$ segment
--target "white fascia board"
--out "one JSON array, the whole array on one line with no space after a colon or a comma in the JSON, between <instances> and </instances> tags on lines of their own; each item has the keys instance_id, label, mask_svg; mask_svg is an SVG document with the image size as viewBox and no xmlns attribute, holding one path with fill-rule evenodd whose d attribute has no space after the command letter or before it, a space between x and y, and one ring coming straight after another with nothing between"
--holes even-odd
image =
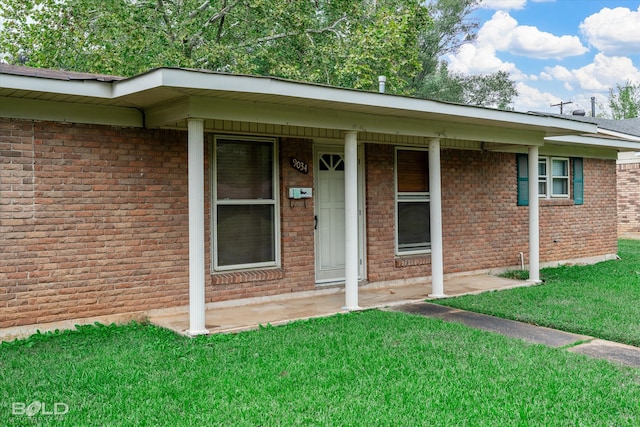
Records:
<instances>
[{"instance_id":1,"label":"white fascia board","mask_svg":"<svg viewBox=\"0 0 640 427\"><path fill-rule=\"evenodd\" d=\"M93 80L62 80L40 77L5 74L0 74L0 88L3 88L36 92L89 97L104 99L112 99L112 83Z\"/></svg>"},{"instance_id":2,"label":"white fascia board","mask_svg":"<svg viewBox=\"0 0 640 427\"><path fill-rule=\"evenodd\" d=\"M541 116L524 113L497 110L486 108L445 103L422 99L311 84L264 77L220 74L178 69L157 69L148 73L125 80L114 82L114 96L119 97L162 86L175 88L261 94L321 101L403 111L434 114L445 116L506 123L533 127L562 129L567 133L596 133L598 128L595 124Z\"/></svg>"},{"instance_id":3,"label":"white fascia board","mask_svg":"<svg viewBox=\"0 0 640 427\"><path fill-rule=\"evenodd\" d=\"M18 98L0 97L0 117L20 119L67 122L108 125L126 127L143 127L144 122L142 112L133 108L86 104Z\"/></svg>"},{"instance_id":4,"label":"white fascia board","mask_svg":"<svg viewBox=\"0 0 640 427\"><path fill-rule=\"evenodd\" d=\"M640 142L619 140L620 139L610 139L606 138L576 135L568 135L566 136L546 137L544 141L566 144L572 144L588 146L595 146L615 149L621 151L636 151L640 150Z\"/></svg>"},{"instance_id":5,"label":"white fascia board","mask_svg":"<svg viewBox=\"0 0 640 427\"><path fill-rule=\"evenodd\" d=\"M167 70L162 69L157 69L126 79L112 82L112 92L111 96L115 99L129 95L133 95L144 91L167 86L165 79L165 73L162 72Z\"/></svg>"},{"instance_id":6,"label":"white fascia board","mask_svg":"<svg viewBox=\"0 0 640 427\"><path fill-rule=\"evenodd\" d=\"M606 135L610 136L614 138L618 138L623 139L629 141L635 141L640 142L640 137L638 136L628 134L616 131L609 130L607 129L599 128L598 130L598 134Z\"/></svg>"}]
</instances>

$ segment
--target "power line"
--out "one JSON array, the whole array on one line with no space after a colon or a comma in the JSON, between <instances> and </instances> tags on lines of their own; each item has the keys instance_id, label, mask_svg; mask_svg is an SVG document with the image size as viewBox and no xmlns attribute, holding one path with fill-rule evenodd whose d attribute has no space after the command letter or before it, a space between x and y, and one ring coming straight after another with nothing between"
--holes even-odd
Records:
<instances>
[{"instance_id":1,"label":"power line","mask_svg":"<svg viewBox=\"0 0 640 427\"><path fill-rule=\"evenodd\" d=\"M562 116L563 112L563 106L565 105L572 104L572 101L564 102L561 101L561 102L557 104L553 104L549 105L552 107L559 106L560 108L560 113Z\"/></svg>"}]
</instances>

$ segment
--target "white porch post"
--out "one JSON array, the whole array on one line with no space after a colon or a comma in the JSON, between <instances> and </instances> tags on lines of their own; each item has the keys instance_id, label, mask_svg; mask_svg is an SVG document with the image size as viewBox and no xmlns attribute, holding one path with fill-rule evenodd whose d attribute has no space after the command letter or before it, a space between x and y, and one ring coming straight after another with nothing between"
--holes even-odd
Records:
<instances>
[{"instance_id":1,"label":"white porch post","mask_svg":"<svg viewBox=\"0 0 640 427\"><path fill-rule=\"evenodd\" d=\"M188 119L188 199L189 221L189 324L188 335L193 336L209 333L205 325L205 283L204 278L205 262L204 239L204 223L205 219L204 214L204 121L199 119Z\"/></svg>"},{"instance_id":2,"label":"white porch post","mask_svg":"<svg viewBox=\"0 0 640 427\"><path fill-rule=\"evenodd\" d=\"M428 296L435 298L447 296L444 294L443 261L442 215L441 178L440 151L440 139L431 139L429 142L429 150L428 154L429 166L430 218L431 250L432 284L432 293Z\"/></svg>"},{"instance_id":3,"label":"white porch post","mask_svg":"<svg viewBox=\"0 0 640 427\"><path fill-rule=\"evenodd\" d=\"M540 283L539 268L539 208L538 183L539 179L538 170L538 164L539 150L537 146L530 146L528 149L528 181L529 215L529 282Z\"/></svg>"},{"instance_id":4,"label":"white porch post","mask_svg":"<svg viewBox=\"0 0 640 427\"><path fill-rule=\"evenodd\" d=\"M348 131L345 135L344 162L345 160L345 305L344 309L351 310L359 309L358 302L358 265L359 261L358 252L358 183L357 177L358 175L357 152L357 131Z\"/></svg>"}]
</instances>

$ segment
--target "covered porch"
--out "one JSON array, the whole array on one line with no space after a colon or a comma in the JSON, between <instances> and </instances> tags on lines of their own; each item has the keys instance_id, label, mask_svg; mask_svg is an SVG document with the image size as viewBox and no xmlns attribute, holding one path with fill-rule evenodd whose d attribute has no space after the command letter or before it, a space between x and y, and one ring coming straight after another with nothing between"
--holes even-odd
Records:
<instances>
[{"instance_id":1,"label":"covered porch","mask_svg":"<svg viewBox=\"0 0 640 427\"><path fill-rule=\"evenodd\" d=\"M269 324L274 326L286 324L293 321L349 312L346 308L340 309L345 299L345 287L334 287L311 291L283 294L257 298L239 299L206 304L205 326L209 333L230 333L256 329ZM387 283L359 286L359 304L361 309L380 308L431 299L432 286L431 282L418 281L411 283ZM447 296L451 297L532 285L533 282L503 278L487 274L461 275L444 278L444 285L447 290ZM154 310L148 313L148 320L154 324L188 336L189 324L189 307L177 307L167 309Z\"/></svg>"}]
</instances>

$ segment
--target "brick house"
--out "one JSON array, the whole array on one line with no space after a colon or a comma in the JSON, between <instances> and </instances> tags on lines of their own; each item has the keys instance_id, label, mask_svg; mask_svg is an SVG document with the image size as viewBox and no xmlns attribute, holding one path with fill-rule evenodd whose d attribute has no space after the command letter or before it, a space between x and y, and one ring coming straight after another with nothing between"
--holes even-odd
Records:
<instances>
[{"instance_id":1,"label":"brick house","mask_svg":"<svg viewBox=\"0 0 640 427\"><path fill-rule=\"evenodd\" d=\"M616 157L619 151L636 151L640 144L601 133L596 124L266 78L177 69L157 69L129 79L0 65L0 328L177 306L189 306L191 335L203 334L205 304L222 300L311 290L324 286L345 286L345 308L358 307L358 284L431 280L433 296L445 295L444 274L492 270L528 264L532 281L539 280L539 266L568 260L588 262L610 259L616 255Z\"/></svg>"},{"instance_id":2,"label":"brick house","mask_svg":"<svg viewBox=\"0 0 640 427\"><path fill-rule=\"evenodd\" d=\"M622 237L632 234L637 235L640 231L640 151L626 151L630 148L633 149L635 143L640 142L640 118L636 118L616 120L596 117L588 117L574 112L572 116L564 116L544 113L547 116L563 118L596 124L601 135L611 138L617 138L628 142L626 149L618 153L617 168L617 199L618 221L618 235ZM585 112L579 110L581 114Z\"/></svg>"},{"instance_id":3,"label":"brick house","mask_svg":"<svg viewBox=\"0 0 640 427\"><path fill-rule=\"evenodd\" d=\"M631 153L625 152L620 154L617 164L618 218L618 234L623 237L630 234L636 234L640 233L640 152Z\"/></svg>"}]
</instances>

